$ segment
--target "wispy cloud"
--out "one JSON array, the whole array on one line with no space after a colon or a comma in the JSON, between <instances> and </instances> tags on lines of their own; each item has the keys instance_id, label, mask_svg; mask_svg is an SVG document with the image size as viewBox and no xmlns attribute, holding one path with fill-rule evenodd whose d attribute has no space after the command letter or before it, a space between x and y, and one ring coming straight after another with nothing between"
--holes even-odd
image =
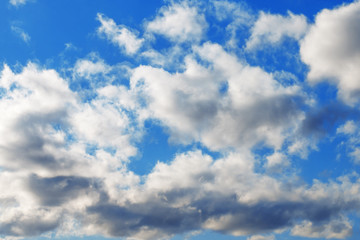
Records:
<instances>
[{"instance_id":1,"label":"wispy cloud","mask_svg":"<svg viewBox=\"0 0 360 240\"><path fill-rule=\"evenodd\" d=\"M31 38L28 33L27 33L20 27L15 25L11 25L11 30L21 38L25 43L29 43L31 39Z\"/></svg>"},{"instance_id":2,"label":"wispy cloud","mask_svg":"<svg viewBox=\"0 0 360 240\"><path fill-rule=\"evenodd\" d=\"M198 41L202 38L207 26L207 23L203 14L199 13L197 7L192 7L188 5L187 1L182 2L184 3L179 4L175 4L161 8L158 16L152 21L148 22L146 27L148 31L163 35L173 41L178 41L182 42L187 41Z\"/></svg>"},{"instance_id":3,"label":"wispy cloud","mask_svg":"<svg viewBox=\"0 0 360 240\"><path fill-rule=\"evenodd\" d=\"M31 0L11 0L9 1L11 5L18 7L19 6L24 5Z\"/></svg>"}]
</instances>

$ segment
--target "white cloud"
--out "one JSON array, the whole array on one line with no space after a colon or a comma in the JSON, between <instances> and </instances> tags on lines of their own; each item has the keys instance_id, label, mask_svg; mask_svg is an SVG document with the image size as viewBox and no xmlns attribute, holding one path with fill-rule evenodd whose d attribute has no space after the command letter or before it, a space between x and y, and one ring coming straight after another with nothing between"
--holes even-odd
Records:
<instances>
[{"instance_id":1,"label":"white cloud","mask_svg":"<svg viewBox=\"0 0 360 240\"><path fill-rule=\"evenodd\" d=\"M275 237L272 235L268 236L260 235L256 235L252 236L246 239L249 240L275 240Z\"/></svg>"},{"instance_id":2,"label":"white cloud","mask_svg":"<svg viewBox=\"0 0 360 240\"><path fill-rule=\"evenodd\" d=\"M19 36L25 43L29 43L30 39L31 39L29 35L30 34L28 34L21 28L17 26L13 25L11 26L11 30Z\"/></svg>"},{"instance_id":3,"label":"white cloud","mask_svg":"<svg viewBox=\"0 0 360 240\"><path fill-rule=\"evenodd\" d=\"M136 151L130 144L130 137L127 133L129 125L130 125L129 120L123 112L112 105L112 103L102 99L100 100L95 100L90 104L85 104L75 113L70 117L70 122L74 128L74 133L76 133L79 138L82 138L86 141L93 144L97 144L101 147L113 147L116 149L121 149L125 159L129 156L135 155Z\"/></svg>"},{"instance_id":4,"label":"white cloud","mask_svg":"<svg viewBox=\"0 0 360 240\"><path fill-rule=\"evenodd\" d=\"M260 15L251 30L251 34L250 38L246 41L246 49L249 50L255 49L267 44L276 44L282 41L286 37L292 38L296 40L300 40L306 32L308 28L307 20L304 15L296 15L288 11L288 16L277 15L260 12Z\"/></svg>"},{"instance_id":5,"label":"white cloud","mask_svg":"<svg viewBox=\"0 0 360 240\"><path fill-rule=\"evenodd\" d=\"M266 157L267 161L266 167L270 169L271 170L281 171L283 168L289 166L289 161L286 155L282 153L278 152L275 152L271 155Z\"/></svg>"},{"instance_id":6,"label":"white cloud","mask_svg":"<svg viewBox=\"0 0 360 240\"><path fill-rule=\"evenodd\" d=\"M251 26L254 22L255 17L250 8L246 4L245 2L222 1L215 0L211 2L213 5L215 17L220 21L224 22L230 20L225 29L227 34L229 38L227 41L227 45L234 48L237 48L239 39L242 39L238 36L238 32L243 32Z\"/></svg>"},{"instance_id":7,"label":"white cloud","mask_svg":"<svg viewBox=\"0 0 360 240\"><path fill-rule=\"evenodd\" d=\"M352 120L347 121L344 125L343 125L338 128L336 132L339 133L347 134L351 134L355 133L355 132L357 129L357 127L354 121Z\"/></svg>"},{"instance_id":8,"label":"white cloud","mask_svg":"<svg viewBox=\"0 0 360 240\"><path fill-rule=\"evenodd\" d=\"M80 76L80 77L84 77L89 78L97 74L105 74L109 73L112 69L111 67L104 62L104 60L99 58L95 57L95 59L78 59L75 64L74 68L74 72Z\"/></svg>"},{"instance_id":9,"label":"white cloud","mask_svg":"<svg viewBox=\"0 0 360 240\"><path fill-rule=\"evenodd\" d=\"M353 157L355 163L360 164L360 147L354 147L354 150L350 153L348 154L352 157Z\"/></svg>"},{"instance_id":10,"label":"white cloud","mask_svg":"<svg viewBox=\"0 0 360 240\"><path fill-rule=\"evenodd\" d=\"M16 6L24 5L30 0L11 0L9 1L11 5Z\"/></svg>"},{"instance_id":11,"label":"white cloud","mask_svg":"<svg viewBox=\"0 0 360 240\"><path fill-rule=\"evenodd\" d=\"M106 196L117 196L122 193L118 189L115 195L114 190L138 182L138 178L131 173L125 171L125 163L130 155L134 155L136 150L130 143L129 134L132 130L126 124L126 117L108 101L103 96L101 100L95 100L91 105L79 102L76 94L69 89L67 82L63 79L53 70L45 70L30 62L20 73L13 73L6 64L1 72L0 83L5 92L0 100L0 111L8 113L0 119L0 134L8 137L0 139L0 186L2 190L0 197L1 205L7 204L7 209L0 212L0 234L23 237L36 235L53 230L64 223L63 217L69 215L70 219L83 212L86 207L94 204L106 190ZM78 126L76 120L85 116L84 124L89 127L84 130L83 125ZM95 146L94 152L89 154L86 149L90 144ZM115 147L112 153L107 152L108 147ZM136 135L134 131L130 136ZM93 134L97 134L96 139Z\"/></svg>"},{"instance_id":12,"label":"white cloud","mask_svg":"<svg viewBox=\"0 0 360 240\"><path fill-rule=\"evenodd\" d=\"M332 238L340 239L344 239L352 235L352 227L350 223L347 219L339 218L340 219L335 219L326 224L316 225L309 221L305 221L298 225L297 225L291 230L291 234L297 236L301 236L311 238L319 238L334 239Z\"/></svg>"},{"instance_id":13,"label":"white cloud","mask_svg":"<svg viewBox=\"0 0 360 240\"><path fill-rule=\"evenodd\" d=\"M172 69L183 69L184 65L182 58L190 52L189 49L186 50L177 45L175 45L171 47L170 48L159 51L152 49L147 50L141 53L141 56L145 59L149 61L151 66L157 67L159 66L165 69L171 68Z\"/></svg>"},{"instance_id":14,"label":"white cloud","mask_svg":"<svg viewBox=\"0 0 360 240\"><path fill-rule=\"evenodd\" d=\"M236 153L216 160L198 151L193 151L182 154L178 154L172 162L166 163L158 163L152 172L144 179L145 183L137 188L131 189L127 194L122 196L122 202L117 205L108 203L91 207L87 213L88 223L96 232L112 236L130 236L136 239L160 239L176 230L184 232L200 229L208 229L238 236L242 236L267 231L272 231L286 228L295 225L294 229L299 228L303 220L329 230L321 231L317 230L321 236L346 236L349 232L349 224L341 220L341 212L346 209L358 209L360 190L359 180L351 181L346 177L336 182L325 184L316 181L309 188L290 179L285 183L268 176L255 173L252 156ZM262 237L254 235L254 239L275 239L272 235ZM167 221L162 221L166 215ZM298 233L293 230L293 235Z\"/></svg>"},{"instance_id":15,"label":"white cloud","mask_svg":"<svg viewBox=\"0 0 360 240\"><path fill-rule=\"evenodd\" d=\"M357 123L353 120L348 120L342 125L338 127L336 133L339 134L343 134L346 138L347 139L343 140L339 147L344 147L347 154L349 156L352 158L355 164L360 164L360 143L359 139L360 135L360 130L357 125Z\"/></svg>"},{"instance_id":16,"label":"white cloud","mask_svg":"<svg viewBox=\"0 0 360 240\"><path fill-rule=\"evenodd\" d=\"M141 47L143 43L144 39L137 37L137 34L125 27L120 25L120 26L116 24L114 20L107 17L102 14L98 13L97 16L97 20L100 21L101 25L97 30L100 36L104 35L107 39L124 51L126 54L131 55L135 54Z\"/></svg>"},{"instance_id":17,"label":"white cloud","mask_svg":"<svg viewBox=\"0 0 360 240\"><path fill-rule=\"evenodd\" d=\"M229 1L225 1L213 0L212 3L214 7L215 12L215 16L216 16L218 20L222 21L229 18L238 18L239 23L244 24L249 24L248 20L252 18L249 12L249 9L246 9L245 3L238 3Z\"/></svg>"},{"instance_id":18,"label":"white cloud","mask_svg":"<svg viewBox=\"0 0 360 240\"><path fill-rule=\"evenodd\" d=\"M175 4L161 8L158 16L152 21L148 22L146 27L148 31L162 35L170 39L171 41L176 42L194 41L196 42L201 40L207 28L207 24L204 15L198 13L198 9L195 7L189 6L185 0L182 4Z\"/></svg>"},{"instance_id":19,"label":"white cloud","mask_svg":"<svg viewBox=\"0 0 360 240\"><path fill-rule=\"evenodd\" d=\"M349 236L352 225L342 214L360 209L360 181L358 175L346 176L323 183L315 179L312 184L305 184L296 176L284 174L275 176L270 172L291 165L291 152L306 155L313 141L305 134L320 134L323 121L328 115L348 114L346 110L332 109L308 114L307 96L298 81L283 81L295 76L283 72L272 74L236 55L233 50L211 42L201 43L207 25L199 7L190 6L190 1L163 7L152 22L147 22L147 30L167 37L172 41L188 44L174 44L166 49L146 49L133 59L133 68L119 64L110 65L93 52L83 59L78 59L70 70L69 79L64 79L54 70L43 69L36 64L30 63L20 71L14 72L6 64L0 74L0 112L5 113L0 119L0 136L7 136L0 139L0 206L5 208L0 214L0 236L27 237L53 231L60 237L74 234L97 235L135 239L167 239L178 233L195 232L208 229L238 236L250 236L247 240L275 240L274 232L288 230L294 235L324 238ZM137 145L146 131L146 120L161 126L173 142L187 144L184 152L179 151L164 162L157 162L149 174L139 176L130 171L126 166L137 153ZM131 56L139 52L144 40L139 38L130 30L99 14L100 27L98 31ZM265 33L267 42L277 43L285 36L300 39L301 27L289 30L288 24L299 21L299 27L305 22L302 16L290 15L285 17L263 14L263 18L269 18L270 24L278 23L284 28ZM210 1L216 5L217 19L222 21L230 13L229 31L235 34L238 24L234 18L244 13L238 9L239 5L228 2ZM350 146L357 147L359 136L355 121L348 121L336 131L349 137ZM82 91L74 86L79 80L89 83L92 97L81 101ZM260 159L252 150L265 146L275 153ZM137 65L138 56L148 58L150 63ZM219 151L214 154L205 154L208 150ZM207 150L197 150L196 144ZM183 19L187 24L179 23Z\"/></svg>"},{"instance_id":20,"label":"white cloud","mask_svg":"<svg viewBox=\"0 0 360 240\"><path fill-rule=\"evenodd\" d=\"M172 74L164 70L148 66L140 66L134 70L131 79L132 90L137 92L146 101L149 118L159 119L170 131L172 140L179 142L186 143L193 141L199 141L209 148L216 150L232 147L248 147L260 142L264 142L278 149L286 136L285 131L294 126L301 114L297 106L302 101L296 86L283 86L269 74L257 67L251 67L243 63L238 59L225 51L221 46L216 44L207 43L200 47L194 48L194 53L204 61L209 62L210 66L206 67L197 62L190 53L186 58L184 72Z\"/></svg>"},{"instance_id":21,"label":"white cloud","mask_svg":"<svg viewBox=\"0 0 360 240\"><path fill-rule=\"evenodd\" d=\"M340 98L349 104L353 104L357 102L359 97L360 85L358 77L360 74L360 45L360 25L358 24L360 20L360 1L355 1L354 3L341 6L332 10L327 9L320 12L316 17L315 23L310 29L308 33L301 43L301 57L304 62L309 65L310 71L308 74L308 81L313 84L323 81L327 81L336 85L339 89L338 94Z\"/></svg>"}]
</instances>

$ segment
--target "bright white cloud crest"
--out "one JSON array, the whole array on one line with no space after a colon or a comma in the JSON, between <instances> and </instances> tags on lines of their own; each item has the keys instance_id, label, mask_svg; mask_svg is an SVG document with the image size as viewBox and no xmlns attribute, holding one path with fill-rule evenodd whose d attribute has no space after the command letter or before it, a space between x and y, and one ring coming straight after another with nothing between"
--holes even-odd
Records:
<instances>
[{"instance_id":1,"label":"bright white cloud crest","mask_svg":"<svg viewBox=\"0 0 360 240\"><path fill-rule=\"evenodd\" d=\"M251 30L251 35L249 39L246 44L246 48L249 50L257 48L265 44L275 44L280 42L286 37L292 38L296 40L300 40L303 37L307 30L307 18L303 15L296 15L288 11L288 16L276 15L261 12L259 18L255 23Z\"/></svg>"},{"instance_id":2,"label":"bright white cloud crest","mask_svg":"<svg viewBox=\"0 0 360 240\"><path fill-rule=\"evenodd\" d=\"M203 15L198 13L198 9L195 7L190 7L185 0L184 3L171 5L167 7L163 7L160 11L160 15L152 21L147 24L147 29L148 31L163 35L168 38L172 41L178 42L191 41L200 41L206 29L207 24Z\"/></svg>"},{"instance_id":3,"label":"bright white cloud crest","mask_svg":"<svg viewBox=\"0 0 360 240\"><path fill-rule=\"evenodd\" d=\"M137 37L136 34L127 28L122 26L117 26L115 22L112 20L101 14L97 14L97 19L100 21L101 25L98 29L98 33L101 35L103 34L109 40L114 44L118 46L119 48L124 49L125 53L131 55L137 52L141 46L143 42L143 39Z\"/></svg>"},{"instance_id":4,"label":"bright white cloud crest","mask_svg":"<svg viewBox=\"0 0 360 240\"><path fill-rule=\"evenodd\" d=\"M247 236L247 240L274 240L279 232L288 231L290 235L318 238L344 238L352 234L352 225L346 214L360 209L360 179L358 174L353 173L325 182L315 179L309 184L303 184L292 167L294 156L309 151L315 147L324 125L334 123L323 122L324 115L339 115L333 122L350 113L333 107L319 109L304 88L304 83L285 81L276 74L252 63L232 48L206 39L206 32L210 25L206 20L206 10L187 1L162 7L152 21L145 21L143 34L154 33L154 39L140 38L138 34L102 14L96 16L101 25L97 31L131 58L135 63L111 65L94 53L76 60L65 75L30 62L18 72L4 64L0 77L0 137L0 162L0 236L23 238L53 232L59 237L71 235L101 235L131 239L168 239L176 234L207 229L237 236ZM281 44L282 37L290 37L301 42L301 59L310 66L309 81L319 81L327 77L335 77L341 97L348 101L357 100L358 51L350 51L358 46L357 25L359 6L357 2L334 10L325 10L319 14L307 33L308 25L305 16L290 14L284 16L262 13L252 27L245 24L250 37L240 49L253 49L264 43ZM149 121L165 130L171 144L191 147L176 154L166 162L157 162L149 173L140 176L130 170L129 164L141 151L139 143L146 137L146 125ZM355 164L360 158L359 127L350 119L337 128L336 135L347 136L349 157L353 155ZM248 19L253 17L235 9L238 5L226 2L210 1L228 13ZM171 46L165 50L151 47L159 34L167 38ZM239 22L230 22L224 42L234 39ZM81 81L88 83L88 89L76 88ZM333 29L340 30L345 34L334 37ZM265 150L269 152L260 157L255 150ZM216 18L224 21L225 15L218 12ZM336 41L319 43L327 37ZM151 60L136 63L146 56ZM127 82L115 81L125 77ZM168 61L159 63L155 58ZM338 69L333 67L341 61ZM285 78L293 75L284 73ZM345 38L346 33L352 40Z\"/></svg>"},{"instance_id":5,"label":"bright white cloud crest","mask_svg":"<svg viewBox=\"0 0 360 240\"><path fill-rule=\"evenodd\" d=\"M332 10L324 10L317 15L315 23L311 28L309 32L301 43L301 56L304 62L308 64L310 68L308 76L310 83L317 83L321 81L328 81L336 84L339 90L339 97L349 104L353 104L358 102L360 83L359 77L360 75L360 44L360 28L359 24L360 18L360 1Z\"/></svg>"}]
</instances>

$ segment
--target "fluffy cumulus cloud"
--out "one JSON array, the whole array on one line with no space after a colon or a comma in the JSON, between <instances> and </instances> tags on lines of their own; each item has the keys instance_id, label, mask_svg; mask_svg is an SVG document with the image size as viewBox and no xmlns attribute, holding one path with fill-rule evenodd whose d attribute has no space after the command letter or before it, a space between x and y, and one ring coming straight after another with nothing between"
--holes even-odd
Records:
<instances>
[{"instance_id":1,"label":"fluffy cumulus cloud","mask_svg":"<svg viewBox=\"0 0 360 240\"><path fill-rule=\"evenodd\" d=\"M359 93L360 87L359 82L360 68L358 67L360 64L360 27L358 23L360 20L360 1L355 1L354 3L331 10L325 9L316 16L315 24L311 28L301 43L301 57L304 62L309 65L310 70L308 74L308 78L309 82L314 84L323 81L327 81L338 86L338 96L344 101L349 104L354 104L358 102Z\"/></svg>"},{"instance_id":2,"label":"fluffy cumulus cloud","mask_svg":"<svg viewBox=\"0 0 360 240\"><path fill-rule=\"evenodd\" d=\"M171 131L171 140L183 143L188 143L192 141L200 141L211 149L216 150L232 147L248 147L260 142L279 148L286 136L286 132L296 128L297 119L302 115L299 107L302 103L302 97L298 90L297 86L283 86L268 73L260 68L244 64L236 57L226 52L219 44L206 43L200 47L195 48L194 55L209 63L210 67L205 67L195 60L195 56L191 55L187 56L185 62L185 72L172 74L163 70L149 66L141 66L135 69L131 78L131 87L143 96L147 105L146 111L150 118L158 119Z\"/></svg>"},{"instance_id":3,"label":"fluffy cumulus cloud","mask_svg":"<svg viewBox=\"0 0 360 240\"><path fill-rule=\"evenodd\" d=\"M74 72L80 76L81 77L90 78L94 75L99 74L106 74L111 71L111 66L107 65L102 59L94 59L94 61L91 59L79 59L76 63L74 67Z\"/></svg>"},{"instance_id":4,"label":"fluffy cumulus cloud","mask_svg":"<svg viewBox=\"0 0 360 240\"><path fill-rule=\"evenodd\" d=\"M138 37L136 33L129 29L124 26L117 26L114 20L107 17L100 13L96 16L101 25L98 29L98 33L103 36L121 49L127 54L132 55L136 53L142 45L144 40Z\"/></svg>"},{"instance_id":5,"label":"fluffy cumulus cloud","mask_svg":"<svg viewBox=\"0 0 360 240\"><path fill-rule=\"evenodd\" d=\"M356 36L359 2L320 12L303 40L308 24L305 16L289 13L285 16L260 13L258 20L253 21L253 13L245 11L244 5L226 1L210 1L208 7L188 1L182 2L173 1L158 9L157 15L144 21L143 38L138 37L141 33L127 28L102 14L96 16L101 25L97 30L99 34L121 49L131 63L108 61L101 58L101 53L92 52L82 58L76 58L71 67L58 71L30 62L23 67L3 65L0 75L0 210L0 237L5 239L24 238L50 233L59 238L88 235L99 235L143 240L168 239L177 234L194 234L207 230L243 237L249 240L276 240L278 234L315 238L346 238L353 233L353 222L348 214L360 211L360 176L355 170L324 181L313 177L306 183L300 174L298 155L305 158L329 132L333 133L332 140L341 139L339 146L352 164L360 163L360 129L357 125L358 109L340 103L325 105L317 102L316 94L306 82L292 81L292 74L279 75L246 59L247 50L256 48L263 43L280 44L285 36L300 41L302 58L310 67L308 81L331 80L337 84L340 96L348 103L355 99L358 56ZM143 143L148 133L147 123L160 128L172 147L180 148L165 160L156 162L151 170L141 175L131 171L131 162L139 158L147 162L148 155L141 156ZM207 29L215 29L209 19L227 23L220 35L225 38L222 44L207 37ZM236 39L239 28L246 29L251 37L240 47L228 42ZM162 49L157 49L155 42L159 36L166 41Z\"/></svg>"},{"instance_id":6,"label":"fluffy cumulus cloud","mask_svg":"<svg viewBox=\"0 0 360 240\"><path fill-rule=\"evenodd\" d=\"M342 222L341 212L359 207L359 182L354 183L345 178L338 182L323 184L319 182L308 188L302 186L296 187L297 183L289 184L284 184L277 180L254 172L253 160L250 156L234 153L226 157L215 160L209 156L197 151L178 155L170 164L158 163L146 178L144 184L135 189L133 193L122 197L121 203L115 204L108 201L88 208L86 223L90 225L94 233L102 233L111 236L132 236L136 239L158 239L172 234L204 228L238 236L252 234L259 232L285 228L295 225L291 234L305 236L306 232L297 230L305 224L298 219L306 219L307 224L322 226L310 230L312 235L306 236L332 237L347 237L351 231L350 225ZM253 239L263 239L258 236Z\"/></svg>"},{"instance_id":7,"label":"fluffy cumulus cloud","mask_svg":"<svg viewBox=\"0 0 360 240\"><path fill-rule=\"evenodd\" d=\"M251 34L250 38L246 41L246 49L250 50L258 48L265 44L276 44L285 39L285 37L292 38L296 40L300 40L306 32L308 26L306 17L303 15L296 15L288 11L288 16L276 15L268 13L261 12L259 17L255 23L251 30Z\"/></svg>"},{"instance_id":8,"label":"fluffy cumulus cloud","mask_svg":"<svg viewBox=\"0 0 360 240\"><path fill-rule=\"evenodd\" d=\"M161 8L159 14L154 20L147 23L147 31L162 35L168 38L172 41L176 42L195 41L199 41L203 36L206 30L207 23L206 23L204 15L200 13L196 7L189 5L188 1L185 1L182 3L175 4Z\"/></svg>"},{"instance_id":9,"label":"fluffy cumulus cloud","mask_svg":"<svg viewBox=\"0 0 360 240\"><path fill-rule=\"evenodd\" d=\"M1 206L5 206L0 216L1 221L0 234L12 236L33 236L54 229L60 225L62 219L69 212L80 210L100 198L105 186L112 188L138 180L122 170L128 157L135 154L135 150L130 143L129 130L126 124L126 117L119 111L110 107L112 103L94 101L92 105L80 103L76 94L69 89L67 82L63 79L53 70L45 70L30 62L20 73L16 74L5 64L1 73L1 86L5 93L1 96L0 107L2 112L8 112L1 119L1 134L7 138L1 138L1 185L3 190L1 194ZM100 118L107 115L107 122L111 117L115 119L109 127L116 127L107 132ZM84 118L94 125L86 129L77 126L78 119ZM96 146L96 151L90 155L87 148L92 145ZM98 134L105 137L94 139L93 134ZM105 149L115 147L117 151L109 152ZM110 176L105 181L101 179L106 175Z\"/></svg>"}]
</instances>

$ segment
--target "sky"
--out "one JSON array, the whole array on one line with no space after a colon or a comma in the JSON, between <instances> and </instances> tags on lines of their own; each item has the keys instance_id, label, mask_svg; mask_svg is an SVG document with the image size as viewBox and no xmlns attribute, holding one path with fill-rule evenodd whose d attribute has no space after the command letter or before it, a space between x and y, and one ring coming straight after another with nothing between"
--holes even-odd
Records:
<instances>
[{"instance_id":1,"label":"sky","mask_svg":"<svg viewBox=\"0 0 360 240\"><path fill-rule=\"evenodd\" d=\"M8 240L23 239L39 240L52 239L99 240L110 239L139 240L167 239L172 240L256 240L359 239L360 232L360 1L320 0L243 0L122 0L0 0L0 239Z\"/></svg>"}]
</instances>

